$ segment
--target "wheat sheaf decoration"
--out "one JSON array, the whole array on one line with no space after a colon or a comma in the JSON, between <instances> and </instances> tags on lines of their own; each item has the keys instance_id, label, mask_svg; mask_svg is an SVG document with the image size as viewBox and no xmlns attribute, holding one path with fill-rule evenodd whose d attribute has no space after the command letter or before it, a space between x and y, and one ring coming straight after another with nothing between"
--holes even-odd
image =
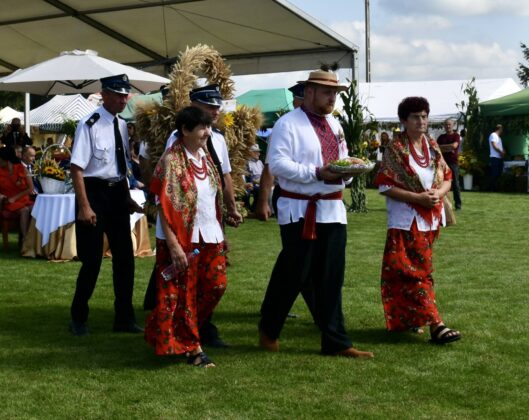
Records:
<instances>
[{"instance_id":1,"label":"wheat sheaf decoration","mask_svg":"<svg viewBox=\"0 0 529 420\"><path fill-rule=\"evenodd\" d=\"M227 143L232 171L231 174L236 195L240 195L245 194L244 181L244 176L247 175L247 162L251 156L249 149L255 142L257 132L261 126L263 121L263 116L261 112L258 108L241 105L234 111L226 114L222 114L218 122L218 129L223 132Z\"/></svg>"},{"instance_id":2,"label":"wheat sheaf decoration","mask_svg":"<svg viewBox=\"0 0 529 420\"><path fill-rule=\"evenodd\" d=\"M224 99L232 99L234 94L234 82L231 78L232 74L230 69L218 51L206 45L199 44L193 47L187 47L185 51L181 52L170 74L169 92L161 104L151 103L138 107L135 115L137 128L140 138L146 139L149 146L149 154L152 167L157 163L165 148L166 140L174 129L174 122L176 114L182 109L190 104L189 94L192 89L197 87L198 78L205 78L208 84L215 83L219 85L221 93ZM243 176L246 172L246 163L250 156L249 149L255 142L255 136L262 122L262 116L258 108L239 107L235 112L221 115L217 128L224 132L229 152L234 187L236 191L242 193L244 189Z\"/></svg>"}]
</instances>

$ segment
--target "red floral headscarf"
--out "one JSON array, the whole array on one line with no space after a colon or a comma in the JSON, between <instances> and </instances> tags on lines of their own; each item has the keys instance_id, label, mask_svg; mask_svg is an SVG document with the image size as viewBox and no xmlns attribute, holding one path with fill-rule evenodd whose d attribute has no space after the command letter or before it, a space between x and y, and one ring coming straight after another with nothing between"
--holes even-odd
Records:
<instances>
[{"instance_id":1,"label":"red floral headscarf","mask_svg":"<svg viewBox=\"0 0 529 420\"><path fill-rule=\"evenodd\" d=\"M195 217L197 212L197 189L191 164L188 159L182 142L179 138L161 157L154 171L150 186L150 191L159 196L160 208L170 227L175 234L184 251L190 251L191 241ZM220 177L210 156L207 152L206 154L207 170L209 179L213 188L217 190L216 201L217 218L221 224L222 212L222 191Z\"/></svg>"}]
</instances>

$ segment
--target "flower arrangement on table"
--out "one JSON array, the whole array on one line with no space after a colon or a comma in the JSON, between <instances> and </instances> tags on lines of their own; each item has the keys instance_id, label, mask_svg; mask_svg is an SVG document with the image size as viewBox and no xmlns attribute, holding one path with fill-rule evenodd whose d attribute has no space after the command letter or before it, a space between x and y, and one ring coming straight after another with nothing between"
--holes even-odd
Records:
<instances>
[{"instance_id":1,"label":"flower arrangement on table","mask_svg":"<svg viewBox=\"0 0 529 420\"><path fill-rule=\"evenodd\" d=\"M69 178L67 170L69 165L70 153L69 148L59 145L52 145L45 149L40 160L37 162L37 170L36 172L39 176L42 189L45 194L62 194L66 192L68 186L67 183Z\"/></svg>"},{"instance_id":2,"label":"flower arrangement on table","mask_svg":"<svg viewBox=\"0 0 529 420\"><path fill-rule=\"evenodd\" d=\"M473 150L466 150L461 153L458 158L458 164L461 175L471 174L474 175L483 174L485 165L477 156Z\"/></svg>"},{"instance_id":3,"label":"flower arrangement on table","mask_svg":"<svg viewBox=\"0 0 529 420\"><path fill-rule=\"evenodd\" d=\"M41 178L44 177L50 178L55 180L64 182L66 176L65 172L59 165L56 160L47 158L40 161L38 169L38 172Z\"/></svg>"}]
</instances>

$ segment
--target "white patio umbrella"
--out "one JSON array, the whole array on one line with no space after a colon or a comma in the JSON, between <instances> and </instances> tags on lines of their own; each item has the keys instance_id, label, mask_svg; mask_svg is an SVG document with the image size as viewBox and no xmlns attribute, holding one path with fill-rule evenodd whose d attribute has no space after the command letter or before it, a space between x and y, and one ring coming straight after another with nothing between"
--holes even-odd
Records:
<instances>
[{"instance_id":1,"label":"white patio umbrella","mask_svg":"<svg viewBox=\"0 0 529 420\"><path fill-rule=\"evenodd\" d=\"M0 91L8 91L23 92L41 95L49 95L77 93L93 93L101 90L99 79L104 77L122 74L127 74L134 89L142 93L159 89L161 85L168 83L169 79L109 60L99 56L96 51L90 50L83 51L75 50L62 52L59 56L24 69L20 69L9 75L0 79Z\"/></svg>"}]
</instances>

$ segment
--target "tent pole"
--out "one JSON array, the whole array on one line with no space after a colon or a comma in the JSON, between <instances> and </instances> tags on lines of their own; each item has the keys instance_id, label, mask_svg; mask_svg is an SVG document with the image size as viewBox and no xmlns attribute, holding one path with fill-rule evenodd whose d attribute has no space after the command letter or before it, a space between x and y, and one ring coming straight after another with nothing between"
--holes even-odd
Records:
<instances>
[{"instance_id":1,"label":"tent pole","mask_svg":"<svg viewBox=\"0 0 529 420\"><path fill-rule=\"evenodd\" d=\"M29 93L25 93L25 97L24 118L24 125L26 132L26 134L30 137L31 137L30 124L30 95Z\"/></svg>"},{"instance_id":2,"label":"tent pole","mask_svg":"<svg viewBox=\"0 0 529 420\"><path fill-rule=\"evenodd\" d=\"M355 50L351 56L351 80L359 81L359 73L358 54L359 54L358 50Z\"/></svg>"},{"instance_id":3,"label":"tent pole","mask_svg":"<svg viewBox=\"0 0 529 420\"><path fill-rule=\"evenodd\" d=\"M371 82L371 70L370 47L370 5L369 0L365 0L365 30L366 32L365 37L366 59L366 82L369 83Z\"/></svg>"}]
</instances>

